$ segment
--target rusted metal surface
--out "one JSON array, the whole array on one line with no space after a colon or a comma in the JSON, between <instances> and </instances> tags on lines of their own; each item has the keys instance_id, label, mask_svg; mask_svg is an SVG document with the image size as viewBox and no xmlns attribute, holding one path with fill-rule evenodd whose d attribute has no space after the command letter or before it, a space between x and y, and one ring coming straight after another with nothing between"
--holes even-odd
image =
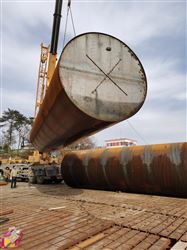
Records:
<instances>
[{"instance_id":1,"label":"rusted metal surface","mask_svg":"<svg viewBox=\"0 0 187 250\"><path fill-rule=\"evenodd\" d=\"M98 33L87 33L76 37L68 43L62 53L56 68L42 105L33 125L30 137L30 140L37 149L41 151L47 151L58 147L67 145L81 138L89 135L130 117L134 115L141 107L144 103L147 91L147 85L145 73L140 61L130 48L121 41L109 35Z\"/></svg>"},{"instance_id":2,"label":"rusted metal surface","mask_svg":"<svg viewBox=\"0 0 187 250\"><path fill-rule=\"evenodd\" d=\"M76 151L66 154L62 162L62 168L64 180L68 185L73 187L97 189L110 190L117 190L130 192L167 195L182 196L187 197L187 142L181 143L166 144L143 146L123 147L112 149L100 149L80 151Z\"/></svg>"}]
</instances>

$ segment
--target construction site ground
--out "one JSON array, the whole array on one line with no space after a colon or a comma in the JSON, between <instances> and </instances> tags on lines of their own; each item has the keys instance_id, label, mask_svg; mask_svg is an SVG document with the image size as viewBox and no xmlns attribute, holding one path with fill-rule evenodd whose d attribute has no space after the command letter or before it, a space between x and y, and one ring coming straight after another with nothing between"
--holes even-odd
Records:
<instances>
[{"instance_id":1,"label":"construction site ground","mask_svg":"<svg viewBox=\"0 0 187 250\"><path fill-rule=\"evenodd\" d=\"M31 185L19 182L16 189L11 189L10 184L1 187L1 213L13 208L13 213L2 217L8 217L10 220L1 225L1 236L11 226L15 226L23 231L23 238L18 249L31 249L40 250L67 249L76 250L85 249L90 250L94 249L117 250L125 250L130 249L139 250L148 249L152 250L163 249L167 249L180 250L187 249L187 200L180 198L114 192L70 188L64 184L52 185Z\"/></svg>"}]
</instances>

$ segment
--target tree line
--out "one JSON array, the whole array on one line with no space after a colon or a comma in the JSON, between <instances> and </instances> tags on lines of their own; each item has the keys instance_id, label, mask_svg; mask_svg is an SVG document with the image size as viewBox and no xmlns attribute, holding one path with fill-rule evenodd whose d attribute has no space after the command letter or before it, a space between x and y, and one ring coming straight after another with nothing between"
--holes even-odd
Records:
<instances>
[{"instance_id":1,"label":"tree line","mask_svg":"<svg viewBox=\"0 0 187 250\"><path fill-rule=\"evenodd\" d=\"M33 122L33 118L31 117L27 117L18 111L17 110L9 109L8 107L8 110L3 112L2 117L0 118L1 138L1 143L0 147L2 151L8 152L12 149L19 149L24 146L27 141L28 143L28 136Z\"/></svg>"}]
</instances>

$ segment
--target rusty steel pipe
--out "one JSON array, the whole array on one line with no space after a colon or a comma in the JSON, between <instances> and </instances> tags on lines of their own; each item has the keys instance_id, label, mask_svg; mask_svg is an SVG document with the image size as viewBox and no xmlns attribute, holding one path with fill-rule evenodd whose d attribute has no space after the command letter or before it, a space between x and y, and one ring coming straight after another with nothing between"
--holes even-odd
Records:
<instances>
[{"instance_id":1,"label":"rusty steel pipe","mask_svg":"<svg viewBox=\"0 0 187 250\"><path fill-rule=\"evenodd\" d=\"M55 149L60 146L65 146L81 138L92 134L96 132L126 119L134 115L143 106L147 92L147 87L146 76L142 64L134 53L128 46L118 39L108 35L100 33L88 33L77 36L67 44L62 53L54 73L49 87L41 107L33 125L30 136L31 143L40 151L47 151Z\"/></svg>"},{"instance_id":2,"label":"rusty steel pipe","mask_svg":"<svg viewBox=\"0 0 187 250\"><path fill-rule=\"evenodd\" d=\"M66 183L71 187L119 191L152 194L156 194L178 196L182 196L187 197L187 142L182 143L178 143L154 145L113 148L88 150L82 151L76 151L66 154L62 162L62 167L63 177Z\"/></svg>"}]
</instances>

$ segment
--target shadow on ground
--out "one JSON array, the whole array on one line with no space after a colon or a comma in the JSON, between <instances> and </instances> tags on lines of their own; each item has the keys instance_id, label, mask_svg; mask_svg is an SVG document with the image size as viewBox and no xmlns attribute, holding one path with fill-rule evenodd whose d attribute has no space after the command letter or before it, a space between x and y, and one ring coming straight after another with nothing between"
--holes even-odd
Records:
<instances>
[{"instance_id":1,"label":"shadow on ground","mask_svg":"<svg viewBox=\"0 0 187 250\"><path fill-rule=\"evenodd\" d=\"M83 190L81 189L76 188L72 188L68 186L64 183L59 183L61 184L45 184L41 185L37 184L33 184L29 187L34 187L41 193L53 196L70 196L79 195L83 193Z\"/></svg>"}]
</instances>

